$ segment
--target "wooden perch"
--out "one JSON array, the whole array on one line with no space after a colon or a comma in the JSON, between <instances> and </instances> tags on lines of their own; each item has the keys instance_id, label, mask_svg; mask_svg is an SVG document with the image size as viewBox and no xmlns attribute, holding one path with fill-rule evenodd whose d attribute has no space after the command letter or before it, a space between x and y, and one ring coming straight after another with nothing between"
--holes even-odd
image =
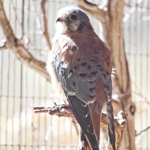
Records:
<instances>
[{"instance_id":1,"label":"wooden perch","mask_svg":"<svg viewBox=\"0 0 150 150\"><path fill-rule=\"evenodd\" d=\"M55 115L59 117L63 117L72 118L72 120L75 120L75 118L73 114L71 109L70 109L69 105L65 104L57 105L55 102L53 107L48 107L42 106L38 107L34 107L34 113L48 113L50 115ZM126 120L127 114L122 111L119 112L117 118L116 116L114 120L115 126L116 142L116 150L120 150L121 145L122 141L125 128L127 120L127 118ZM106 113L102 113L101 128L105 129L106 131L108 128L107 117ZM112 150L112 148L110 144L110 141L107 148L108 150Z\"/></svg>"}]
</instances>

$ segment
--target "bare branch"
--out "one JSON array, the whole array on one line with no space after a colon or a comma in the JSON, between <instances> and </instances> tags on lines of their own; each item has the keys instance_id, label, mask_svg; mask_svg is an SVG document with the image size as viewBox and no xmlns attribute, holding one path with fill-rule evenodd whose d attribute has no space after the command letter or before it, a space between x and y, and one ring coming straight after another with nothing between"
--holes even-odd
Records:
<instances>
[{"instance_id":1,"label":"bare branch","mask_svg":"<svg viewBox=\"0 0 150 150\"><path fill-rule=\"evenodd\" d=\"M55 102L53 107L40 106L36 106L32 109L34 109L34 113L48 113L50 115L55 115L59 117L64 117L76 119L75 118L72 112L72 111L69 106L70 105L66 104L57 105ZM122 111L121 110L118 114L118 115L114 120L116 124L117 122L117 126L123 128L125 127L127 114ZM107 130L108 128L107 120L107 116L106 113L102 113L102 119L101 123L102 127L103 128Z\"/></svg>"},{"instance_id":2,"label":"bare branch","mask_svg":"<svg viewBox=\"0 0 150 150\"><path fill-rule=\"evenodd\" d=\"M11 1L12 9L14 10L15 14L15 18L18 22L21 27L22 25L22 24L20 20L17 15L16 10L17 12L16 6L14 4L13 0Z\"/></svg>"},{"instance_id":3,"label":"bare branch","mask_svg":"<svg viewBox=\"0 0 150 150\"><path fill-rule=\"evenodd\" d=\"M59 105L58 106L55 102L53 107L43 107L45 106L38 107L34 107L34 113L43 113L47 112L51 115L57 115L59 117L63 117L74 118L75 119L73 114L69 106L70 105L65 104Z\"/></svg>"},{"instance_id":4,"label":"bare branch","mask_svg":"<svg viewBox=\"0 0 150 150\"><path fill-rule=\"evenodd\" d=\"M67 104L57 105L55 102L53 107L44 107L46 106L38 107L34 107L34 113L49 113L51 115L56 115L60 117L66 117L71 118L74 123L75 121L75 119L73 114L70 108ZM77 124L73 124L75 128L77 135L79 135L79 130Z\"/></svg>"},{"instance_id":5,"label":"bare branch","mask_svg":"<svg viewBox=\"0 0 150 150\"><path fill-rule=\"evenodd\" d=\"M105 22L105 14L106 14L104 10L99 8L96 4L91 3L86 0L75 0L79 7L85 11L90 15L96 18L102 22Z\"/></svg>"},{"instance_id":6,"label":"bare branch","mask_svg":"<svg viewBox=\"0 0 150 150\"><path fill-rule=\"evenodd\" d=\"M19 39L17 39L13 32L13 31L7 18L4 10L2 0L0 0L0 22L3 29L3 31L6 37L6 47L10 49L14 52L16 56L20 61L36 71L43 76L49 81L51 81L50 77L46 71L45 67L46 65L45 63L41 61L34 58L27 50L24 46Z\"/></svg>"},{"instance_id":7,"label":"bare branch","mask_svg":"<svg viewBox=\"0 0 150 150\"><path fill-rule=\"evenodd\" d=\"M146 9L146 8L144 8L139 5L142 3L143 0L139 1L139 3L136 3L133 5L125 3L125 6L126 6L130 8L129 11L125 13L124 18L123 18L123 21L125 24L134 13L134 12L136 12L136 9L141 7L141 9ZM147 9L148 9L148 8Z\"/></svg>"},{"instance_id":8,"label":"bare branch","mask_svg":"<svg viewBox=\"0 0 150 150\"><path fill-rule=\"evenodd\" d=\"M146 128L137 133L136 132L136 136L140 135L141 134L149 129L150 129L150 126L147 126Z\"/></svg>"},{"instance_id":9,"label":"bare branch","mask_svg":"<svg viewBox=\"0 0 150 150\"><path fill-rule=\"evenodd\" d=\"M131 3L126 3L125 1L125 6L129 8L136 7L136 8L145 9L150 9L150 8L145 2L145 7L143 3L143 5L140 4L144 1L142 0L138 1L140 2L134 3L129 4Z\"/></svg>"},{"instance_id":10,"label":"bare branch","mask_svg":"<svg viewBox=\"0 0 150 150\"><path fill-rule=\"evenodd\" d=\"M44 29L43 33L44 35L50 50L52 49L52 48L49 36L48 32L47 23L46 12L45 7L45 3L48 1L46 0L41 0L41 7L43 15Z\"/></svg>"},{"instance_id":11,"label":"bare branch","mask_svg":"<svg viewBox=\"0 0 150 150\"><path fill-rule=\"evenodd\" d=\"M39 107L34 107L34 113L46 113L46 112L50 115L55 115L59 117L63 117L72 118L74 122L74 120L76 120L73 114L71 109L70 109L69 105L65 104L59 105L58 106L55 102L53 107L43 107L45 106ZM126 122L127 122L126 120L127 114L122 111L119 112L117 118L116 116L114 120L115 126L116 142L116 150L119 150L121 146L122 141L125 128ZM104 113L102 113L101 128L106 129L104 130L108 130L107 115ZM111 144L109 142L108 149L111 150L112 150Z\"/></svg>"}]
</instances>

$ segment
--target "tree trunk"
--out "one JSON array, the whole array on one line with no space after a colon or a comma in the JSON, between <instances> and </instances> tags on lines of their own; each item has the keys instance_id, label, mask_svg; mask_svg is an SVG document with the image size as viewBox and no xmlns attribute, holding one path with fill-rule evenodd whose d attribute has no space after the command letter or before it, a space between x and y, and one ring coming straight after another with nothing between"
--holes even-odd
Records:
<instances>
[{"instance_id":1,"label":"tree trunk","mask_svg":"<svg viewBox=\"0 0 150 150\"><path fill-rule=\"evenodd\" d=\"M118 97L122 105L122 109L128 114L127 120L127 124L124 139L122 145L122 150L135 150L135 135L134 122L135 106L132 101L131 94L131 87L129 71L125 53L123 35L123 15L124 1L122 0L110 0L109 4L108 5L108 9L107 14L105 18L105 22L103 23L102 23L104 34L104 39L111 52L113 60L113 65L116 67L115 76L113 79L113 93L118 94L119 97Z\"/></svg>"}]
</instances>

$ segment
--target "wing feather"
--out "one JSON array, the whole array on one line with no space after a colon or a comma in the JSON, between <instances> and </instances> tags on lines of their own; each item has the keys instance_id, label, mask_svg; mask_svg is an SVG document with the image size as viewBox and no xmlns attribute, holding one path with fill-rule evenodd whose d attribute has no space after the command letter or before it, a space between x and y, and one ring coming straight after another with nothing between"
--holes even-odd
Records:
<instances>
[{"instance_id":1,"label":"wing feather","mask_svg":"<svg viewBox=\"0 0 150 150\"><path fill-rule=\"evenodd\" d=\"M75 96L68 96L68 101L71 108L75 116L75 117L80 125L81 128L86 136L88 141L89 141L90 145L92 148L92 150L99 150L98 146L98 141L96 136L95 131L93 127L92 120L90 112L89 107L87 104L86 107L83 107L85 104Z\"/></svg>"},{"instance_id":2,"label":"wing feather","mask_svg":"<svg viewBox=\"0 0 150 150\"><path fill-rule=\"evenodd\" d=\"M62 35L59 39L60 40L56 39L55 45L53 49L53 63L52 61L53 66L57 79L61 84L64 90L68 100L70 106L75 116L87 138L93 150L98 150L98 143L93 126L92 120L89 107L89 104L94 102L96 99L96 82L97 78L102 79L103 83L103 87L106 94L108 100L111 101L112 93L111 68L112 70L111 58L109 50L106 46L95 34L91 37L94 44L90 44L91 42L89 36L81 34L80 38L76 37L71 37ZM103 104L97 103L95 107L96 113L102 109ZM115 142L112 140L113 136L111 136L111 143ZM110 127L109 134L113 127ZM82 42L78 40L83 38ZM112 115L110 118L111 119Z\"/></svg>"},{"instance_id":3,"label":"wing feather","mask_svg":"<svg viewBox=\"0 0 150 150\"><path fill-rule=\"evenodd\" d=\"M110 73L105 66L106 64L104 60L103 62L103 58L104 52L101 52L101 49L96 48L96 46L100 48L102 48L98 45L97 45L92 49L96 49L92 54L91 51L89 47L84 47L88 50L85 51L85 49L76 41L69 38L62 38L61 40L56 42L54 50L54 58L55 58L54 62L54 66L57 76L58 79L61 83L63 87L68 94L69 95L73 95L77 96L80 100L87 104L92 103L96 100L96 88L95 83L97 78L101 78L103 81L104 85L104 89L109 100L111 100L112 90L111 76ZM105 43L101 43L105 49L107 53L109 52L107 48L104 44ZM63 42L64 48L65 49L62 49L61 42ZM80 47L77 47L77 45L80 45ZM107 61L110 61L110 57L109 55L109 60ZM66 40L66 45L65 43Z\"/></svg>"}]
</instances>

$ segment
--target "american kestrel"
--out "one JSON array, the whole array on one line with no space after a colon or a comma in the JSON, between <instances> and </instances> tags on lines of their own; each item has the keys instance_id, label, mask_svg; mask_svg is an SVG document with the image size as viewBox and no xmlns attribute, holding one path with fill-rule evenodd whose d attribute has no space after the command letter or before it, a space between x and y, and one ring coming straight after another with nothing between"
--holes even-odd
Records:
<instances>
[{"instance_id":1,"label":"american kestrel","mask_svg":"<svg viewBox=\"0 0 150 150\"><path fill-rule=\"evenodd\" d=\"M81 128L81 134L80 138L81 142L80 149L83 150L99 150L99 138L100 130L101 112L104 105L106 103L106 108L108 120L108 128L110 141L113 148L115 150L115 139L114 122L112 102L111 103L112 95L112 82L111 78L112 64L112 60L110 52L106 45L98 36L94 31L91 25L90 20L86 13L82 10L73 6L69 6L62 9L58 12L56 23L56 33L53 42L53 47L52 52L50 52L46 67L51 77L52 81L52 85L65 96L74 115Z\"/></svg>"}]
</instances>

